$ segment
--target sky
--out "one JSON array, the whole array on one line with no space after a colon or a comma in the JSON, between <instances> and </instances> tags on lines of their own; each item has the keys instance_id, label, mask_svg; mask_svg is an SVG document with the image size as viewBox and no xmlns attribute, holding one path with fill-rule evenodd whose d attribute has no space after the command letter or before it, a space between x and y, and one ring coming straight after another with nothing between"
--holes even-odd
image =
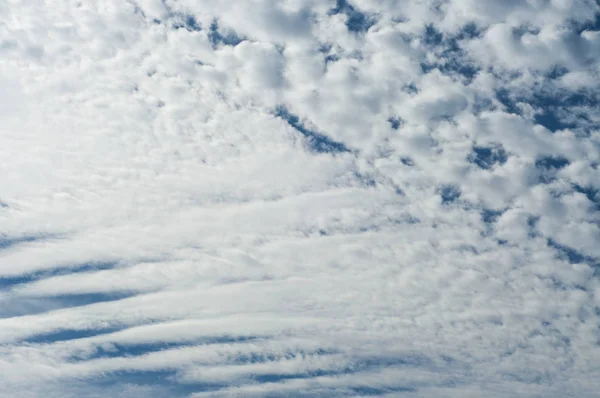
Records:
<instances>
[{"instance_id":1,"label":"sky","mask_svg":"<svg viewBox=\"0 0 600 398\"><path fill-rule=\"evenodd\" d=\"M506 397L597 397L600 377L600 4L587 0L0 0L0 398L119 397L129 398L276 397Z\"/></svg>"}]
</instances>

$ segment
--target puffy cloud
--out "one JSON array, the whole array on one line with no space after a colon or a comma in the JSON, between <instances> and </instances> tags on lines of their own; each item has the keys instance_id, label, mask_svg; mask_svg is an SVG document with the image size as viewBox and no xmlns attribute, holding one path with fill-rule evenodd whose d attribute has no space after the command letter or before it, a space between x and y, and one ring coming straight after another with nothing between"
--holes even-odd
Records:
<instances>
[{"instance_id":1,"label":"puffy cloud","mask_svg":"<svg viewBox=\"0 0 600 398\"><path fill-rule=\"evenodd\" d=\"M593 396L597 393L600 243L600 121L597 114L599 73L598 5L591 1L417 1L375 0L131 1L37 1L0 4L0 307L0 396L9 396L349 396Z\"/></svg>"}]
</instances>

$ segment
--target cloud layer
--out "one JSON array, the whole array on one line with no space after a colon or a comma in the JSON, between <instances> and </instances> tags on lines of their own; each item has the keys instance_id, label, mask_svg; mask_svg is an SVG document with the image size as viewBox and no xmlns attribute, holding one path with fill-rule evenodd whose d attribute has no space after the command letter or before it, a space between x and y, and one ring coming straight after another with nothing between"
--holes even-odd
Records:
<instances>
[{"instance_id":1,"label":"cloud layer","mask_svg":"<svg viewBox=\"0 0 600 398\"><path fill-rule=\"evenodd\" d=\"M0 397L270 397L331 397L362 396L403 397L593 397L600 386L600 281L600 7L592 0L433 1L361 0L248 0L7 1L0 8Z\"/></svg>"}]
</instances>

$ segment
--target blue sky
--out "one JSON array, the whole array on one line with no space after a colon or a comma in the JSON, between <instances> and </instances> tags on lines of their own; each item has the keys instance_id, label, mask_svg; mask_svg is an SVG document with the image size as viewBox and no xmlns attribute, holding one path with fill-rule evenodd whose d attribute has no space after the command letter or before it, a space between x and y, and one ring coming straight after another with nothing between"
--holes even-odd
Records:
<instances>
[{"instance_id":1,"label":"blue sky","mask_svg":"<svg viewBox=\"0 0 600 398\"><path fill-rule=\"evenodd\" d=\"M600 349L600 6L593 0L436 0L414 1L382 0L265 0L221 2L212 0L37 1L0 4L0 362L0 397L481 397L594 397L599 389Z\"/></svg>"}]
</instances>

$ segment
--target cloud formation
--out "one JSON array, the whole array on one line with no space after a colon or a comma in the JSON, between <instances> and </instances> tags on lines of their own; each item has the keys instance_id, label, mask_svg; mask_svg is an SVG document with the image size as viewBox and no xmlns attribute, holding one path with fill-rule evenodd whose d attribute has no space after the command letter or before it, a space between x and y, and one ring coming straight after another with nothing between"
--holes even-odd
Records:
<instances>
[{"instance_id":1,"label":"cloud formation","mask_svg":"<svg viewBox=\"0 0 600 398\"><path fill-rule=\"evenodd\" d=\"M212 0L58 1L37 0L0 3L0 397L191 397L269 396L320 397L372 396L393 397L595 397L599 387L600 264L600 7L592 0L433 1L359 0L216 1Z\"/></svg>"}]
</instances>

